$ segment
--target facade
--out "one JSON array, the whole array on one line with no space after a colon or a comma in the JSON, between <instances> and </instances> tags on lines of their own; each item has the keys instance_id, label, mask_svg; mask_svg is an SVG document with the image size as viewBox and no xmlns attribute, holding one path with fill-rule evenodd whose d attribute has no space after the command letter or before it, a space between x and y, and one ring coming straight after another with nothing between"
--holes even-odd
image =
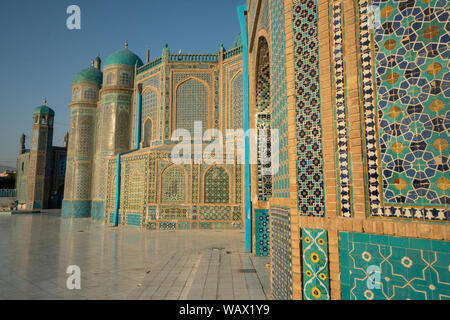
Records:
<instances>
[{"instance_id":1,"label":"facade","mask_svg":"<svg viewBox=\"0 0 450 320\"><path fill-rule=\"evenodd\" d=\"M92 67L80 71L73 77L70 128L65 194L62 215L66 217L88 217L108 223L135 225L150 229L189 229L242 228L242 182L243 172L236 149L216 149L217 155L230 160L224 163L202 161L203 152L214 143L224 145L226 137L219 137L213 130L242 129L242 46L238 36L231 50L226 51L221 45L218 54L171 54L167 46L163 48L161 57L143 64L140 58L126 48L110 55L106 60L102 71L100 58L96 58ZM174 161L172 151L180 140L175 136L177 128L189 136L188 149L183 153L184 161ZM200 138L195 137L196 129ZM197 122L199 130L193 125Z\"/></svg>"},{"instance_id":2,"label":"facade","mask_svg":"<svg viewBox=\"0 0 450 320\"><path fill-rule=\"evenodd\" d=\"M16 179L16 196L20 207L32 209L61 208L63 198L65 174L66 158L67 151L66 146L62 147L53 146L53 127L55 112L45 104L34 108L32 134L30 149L26 149L25 144L25 135L22 135L20 141L21 148L18 157Z\"/></svg>"},{"instance_id":3,"label":"facade","mask_svg":"<svg viewBox=\"0 0 450 320\"><path fill-rule=\"evenodd\" d=\"M217 152L234 160L227 164L207 163L201 160L212 141L224 141L217 133L204 134L204 129L238 129L243 127L243 107L248 95L250 126L259 132L252 146L260 153L278 161L254 163L250 167L251 192L252 252L258 256L270 256L272 296L276 299L450 299L449 152L449 13L446 1L342 0L248 0L247 5L246 37L238 38L230 51L220 48L217 54L171 54L166 45L160 58L144 63L127 48L109 56L102 71L99 57L93 66L76 74L72 85L71 121L63 213L64 217L91 217L109 224L125 224L160 230L235 228L244 227L244 167L239 159L242 153L225 149ZM177 141L176 128L193 135L185 162L180 165L172 155ZM201 123L200 140L195 138L195 122ZM262 138L277 134L278 144ZM248 89L244 84L248 76Z\"/></svg>"}]
</instances>

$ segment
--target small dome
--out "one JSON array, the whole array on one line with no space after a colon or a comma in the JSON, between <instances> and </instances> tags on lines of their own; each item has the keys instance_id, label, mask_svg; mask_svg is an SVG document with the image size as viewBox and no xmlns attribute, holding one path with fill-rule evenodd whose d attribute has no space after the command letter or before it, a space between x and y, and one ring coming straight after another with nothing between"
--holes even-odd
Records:
<instances>
[{"instance_id":1,"label":"small dome","mask_svg":"<svg viewBox=\"0 0 450 320\"><path fill-rule=\"evenodd\" d=\"M52 109L45 105L42 105L35 108L33 114L47 114L54 117L55 113Z\"/></svg>"},{"instance_id":2,"label":"small dome","mask_svg":"<svg viewBox=\"0 0 450 320\"><path fill-rule=\"evenodd\" d=\"M135 54L126 48L125 48L110 55L105 61L104 66L119 64L124 65L135 66L137 63L137 67L143 66L143 63L141 59Z\"/></svg>"},{"instance_id":3,"label":"small dome","mask_svg":"<svg viewBox=\"0 0 450 320\"><path fill-rule=\"evenodd\" d=\"M242 46L242 40L241 35L240 33L234 41L233 44L233 48L237 47Z\"/></svg>"},{"instance_id":4,"label":"small dome","mask_svg":"<svg viewBox=\"0 0 450 320\"><path fill-rule=\"evenodd\" d=\"M101 84L102 82L102 72L99 70L93 67L89 67L87 68L82 70L75 74L72 80L72 84L74 84L78 82L88 82L92 83Z\"/></svg>"}]
</instances>

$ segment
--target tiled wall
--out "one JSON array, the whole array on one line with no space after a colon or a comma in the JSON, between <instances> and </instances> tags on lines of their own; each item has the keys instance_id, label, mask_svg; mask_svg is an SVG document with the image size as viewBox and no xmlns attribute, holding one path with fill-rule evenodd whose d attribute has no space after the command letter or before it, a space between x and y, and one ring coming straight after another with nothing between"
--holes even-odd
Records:
<instances>
[{"instance_id":1,"label":"tiled wall","mask_svg":"<svg viewBox=\"0 0 450 320\"><path fill-rule=\"evenodd\" d=\"M406 2L370 0L362 0L358 2L359 40L359 48L362 53L360 62L362 87L362 102L364 110L364 125L366 172L368 184L367 191L370 204L368 213L372 216L378 216L420 220L447 221L449 199L447 191L450 177L448 153L448 132L450 124L450 114L444 106L450 103L448 52L449 14L446 1ZM375 9L379 11L379 22L368 22Z\"/></svg>"},{"instance_id":2,"label":"tiled wall","mask_svg":"<svg viewBox=\"0 0 450 320\"><path fill-rule=\"evenodd\" d=\"M293 298L292 260L291 226L290 213L289 209L278 207L270 207L270 217L271 221L270 225L271 245L271 281L272 295L276 299L284 300Z\"/></svg>"},{"instance_id":3,"label":"tiled wall","mask_svg":"<svg viewBox=\"0 0 450 320\"><path fill-rule=\"evenodd\" d=\"M450 276L449 272L450 254L450 242L421 239L393 237L380 235L370 234L341 232L339 235L342 299L357 300L402 300L406 299L421 300L445 300L450 299Z\"/></svg>"},{"instance_id":4,"label":"tiled wall","mask_svg":"<svg viewBox=\"0 0 450 320\"><path fill-rule=\"evenodd\" d=\"M294 1L292 22L293 31L295 76L296 116L297 162L298 208L302 215L324 216L325 212L325 199L324 195L322 139L320 86L319 69L318 11L316 0L300 1Z\"/></svg>"},{"instance_id":5,"label":"tiled wall","mask_svg":"<svg viewBox=\"0 0 450 320\"><path fill-rule=\"evenodd\" d=\"M330 298L328 262L328 249L327 230L321 229L302 228L302 257L303 279L303 299L308 300L329 300Z\"/></svg>"},{"instance_id":6,"label":"tiled wall","mask_svg":"<svg viewBox=\"0 0 450 320\"><path fill-rule=\"evenodd\" d=\"M255 209L254 214L255 215L254 220L255 252L256 256L270 256L270 230L269 211L266 209Z\"/></svg>"}]
</instances>

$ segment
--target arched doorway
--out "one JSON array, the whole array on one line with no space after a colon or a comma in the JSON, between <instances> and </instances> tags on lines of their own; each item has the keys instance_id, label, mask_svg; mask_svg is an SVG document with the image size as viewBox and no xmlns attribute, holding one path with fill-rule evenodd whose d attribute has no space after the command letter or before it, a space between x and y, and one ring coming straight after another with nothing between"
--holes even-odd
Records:
<instances>
[{"instance_id":1,"label":"arched doorway","mask_svg":"<svg viewBox=\"0 0 450 320\"><path fill-rule=\"evenodd\" d=\"M268 256L270 249L270 239L269 218L268 201L272 195L273 184L272 179L272 165L271 156L272 152L271 137L272 118L271 95L270 87L271 83L269 47L267 40L263 35L258 40L258 44L256 56L255 75L255 95L256 99L255 122L255 126L257 130L257 150L258 156L256 168L257 182L257 203L254 204L253 220L254 240L254 248L256 256Z\"/></svg>"}]
</instances>

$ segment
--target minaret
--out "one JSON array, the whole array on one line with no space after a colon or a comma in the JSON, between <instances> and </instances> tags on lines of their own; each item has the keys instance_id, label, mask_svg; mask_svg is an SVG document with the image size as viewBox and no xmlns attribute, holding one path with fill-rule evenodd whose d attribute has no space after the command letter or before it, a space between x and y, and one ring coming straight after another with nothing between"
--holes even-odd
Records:
<instances>
[{"instance_id":1,"label":"minaret","mask_svg":"<svg viewBox=\"0 0 450 320\"><path fill-rule=\"evenodd\" d=\"M107 210L105 201L106 197L107 174L107 168L109 159L121 152L129 151L131 146L130 131L133 115L132 108L135 68L143 65L141 59L128 49L128 42L125 42L125 48L112 54L105 60L103 70L103 85L100 91L100 95L97 114L98 122L98 131L95 136L94 169L93 174L92 197L92 204L91 215L93 219L103 220L106 209Z\"/></svg>"},{"instance_id":2,"label":"minaret","mask_svg":"<svg viewBox=\"0 0 450 320\"><path fill-rule=\"evenodd\" d=\"M98 55L92 62L92 66L82 70L74 75L72 82L72 100L69 105L70 113L70 127L69 136L64 138L68 143L64 198L62 206L62 216L76 218L89 217L91 213L91 190L92 162L93 158L97 105L100 87L101 87L102 75L100 70L101 61Z\"/></svg>"},{"instance_id":3,"label":"minaret","mask_svg":"<svg viewBox=\"0 0 450 320\"><path fill-rule=\"evenodd\" d=\"M32 136L30 150L26 195L26 203L28 208L33 208L40 209L47 208L50 190L50 171L46 164L50 163L48 158L51 157L51 151L53 139L53 133L54 111L46 105L48 103L44 97L43 105L39 106L34 109L33 118Z\"/></svg>"}]
</instances>

